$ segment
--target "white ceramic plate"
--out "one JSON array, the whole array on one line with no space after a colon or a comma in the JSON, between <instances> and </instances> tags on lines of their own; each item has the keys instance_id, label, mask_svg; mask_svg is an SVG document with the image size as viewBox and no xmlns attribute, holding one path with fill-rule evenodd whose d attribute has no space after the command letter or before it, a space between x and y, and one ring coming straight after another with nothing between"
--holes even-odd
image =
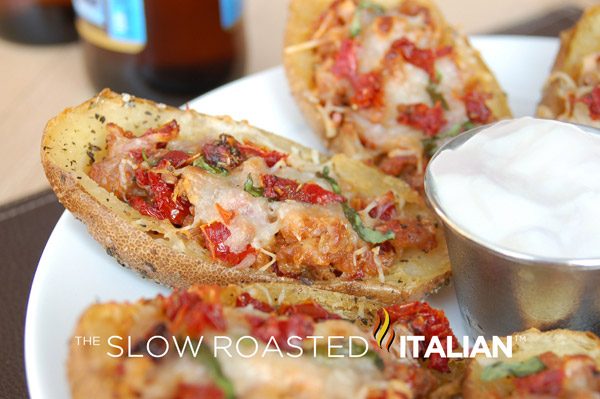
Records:
<instances>
[{"instance_id":1,"label":"white ceramic plate","mask_svg":"<svg viewBox=\"0 0 600 399\"><path fill-rule=\"evenodd\" d=\"M32 398L68 398L69 394L65 365L69 340L78 317L87 306L96 301L123 300L135 300L141 297L151 297L168 290L135 274L119 265L87 233L84 225L77 221L69 212L65 212L54 229L41 258L33 283L27 311L25 338L25 358L29 391ZM283 72L279 67L244 78L213 91L191 102L189 106L207 114L227 114L236 119L245 119L255 126L277 133L323 151L323 145L305 124L289 93ZM497 36L473 38L473 44L478 48L508 94L515 116L533 115L543 82L550 68L557 50L557 40L545 38ZM464 336L464 330L453 290L450 286L430 299L430 303L446 311L456 335Z\"/></svg>"}]
</instances>

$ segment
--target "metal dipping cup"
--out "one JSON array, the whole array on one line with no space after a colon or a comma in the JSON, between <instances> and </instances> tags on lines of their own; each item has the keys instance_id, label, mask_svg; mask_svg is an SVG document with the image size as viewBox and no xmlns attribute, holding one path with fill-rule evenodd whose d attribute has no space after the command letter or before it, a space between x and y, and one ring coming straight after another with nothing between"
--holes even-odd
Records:
<instances>
[{"instance_id":1,"label":"metal dipping cup","mask_svg":"<svg viewBox=\"0 0 600 399\"><path fill-rule=\"evenodd\" d=\"M425 191L429 202L443 223L453 275L454 285L461 313L469 334L474 337L482 335L486 337L508 335L534 327L543 330L558 328L589 331L600 334L600 259L564 259L539 257L507 250L479 239L457 224L448 216L439 200L436 190L436 182L431 173L431 169L427 168L425 179ZM444 151L456 149L489 125L470 130L454 138L441 147L428 165L434 164L437 156ZM600 135L600 130L579 126L589 132Z\"/></svg>"}]
</instances>

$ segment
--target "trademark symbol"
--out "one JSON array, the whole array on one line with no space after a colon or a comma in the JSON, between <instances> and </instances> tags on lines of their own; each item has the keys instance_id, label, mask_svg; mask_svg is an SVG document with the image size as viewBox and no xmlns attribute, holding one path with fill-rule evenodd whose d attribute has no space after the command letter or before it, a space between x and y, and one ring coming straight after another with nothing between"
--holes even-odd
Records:
<instances>
[{"instance_id":1,"label":"trademark symbol","mask_svg":"<svg viewBox=\"0 0 600 399\"><path fill-rule=\"evenodd\" d=\"M523 343L527 342L527 337L523 335L516 335L515 337L515 341L518 343Z\"/></svg>"}]
</instances>

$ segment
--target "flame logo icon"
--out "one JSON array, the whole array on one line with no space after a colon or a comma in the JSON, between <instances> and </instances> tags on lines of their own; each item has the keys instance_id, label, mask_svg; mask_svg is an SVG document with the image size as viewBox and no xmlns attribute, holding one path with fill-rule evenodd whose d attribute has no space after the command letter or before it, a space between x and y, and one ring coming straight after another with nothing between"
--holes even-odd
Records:
<instances>
[{"instance_id":1,"label":"flame logo icon","mask_svg":"<svg viewBox=\"0 0 600 399\"><path fill-rule=\"evenodd\" d=\"M395 338L395 331L391 328L390 317L388 312L385 308L381 308L378 313L377 322L373 330L373 336L379 347L388 351L389 351L392 344Z\"/></svg>"}]
</instances>

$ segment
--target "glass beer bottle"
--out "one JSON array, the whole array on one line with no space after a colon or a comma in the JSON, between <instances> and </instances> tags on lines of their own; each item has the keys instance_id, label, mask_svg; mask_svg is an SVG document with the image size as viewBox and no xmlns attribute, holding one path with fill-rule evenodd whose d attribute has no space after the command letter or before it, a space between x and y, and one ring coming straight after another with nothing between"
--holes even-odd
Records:
<instances>
[{"instance_id":1,"label":"glass beer bottle","mask_svg":"<svg viewBox=\"0 0 600 399\"><path fill-rule=\"evenodd\" d=\"M53 44L73 41L77 39L77 34L73 23L74 15L70 0L0 0L0 36L8 40L29 44Z\"/></svg>"},{"instance_id":2,"label":"glass beer bottle","mask_svg":"<svg viewBox=\"0 0 600 399\"><path fill-rule=\"evenodd\" d=\"M242 0L72 0L78 17L75 25L83 40L85 63L92 81L97 89L108 87L114 90L173 104L182 103L197 95L220 85L240 75L243 68L244 56L243 51Z\"/></svg>"}]
</instances>

